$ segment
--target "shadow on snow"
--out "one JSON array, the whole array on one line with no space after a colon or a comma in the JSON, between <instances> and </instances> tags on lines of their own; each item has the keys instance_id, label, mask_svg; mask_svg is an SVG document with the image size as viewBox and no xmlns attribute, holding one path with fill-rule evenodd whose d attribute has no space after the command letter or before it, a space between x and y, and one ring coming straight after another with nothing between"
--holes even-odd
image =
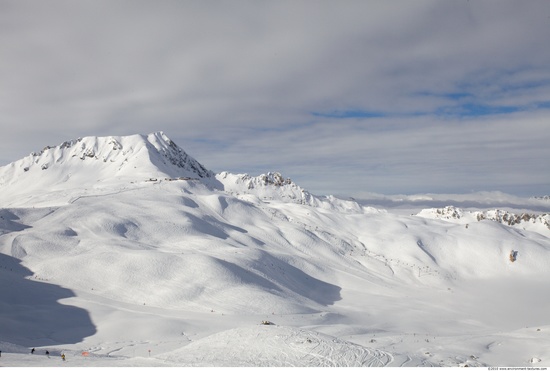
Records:
<instances>
[{"instance_id":1,"label":"shadow on snow","mask_svg":"<svg viewBox=\"0 0 550 371\"><path fill-rule=\"evenodd\" d=\"M0 253L0 290L1 294L0 307L0 340L28 347L50 346L60 344L68 344L80 342L85 338L96 333L96 329L87 311L77 307L61 304L59 300L75 296L72 291L50 283L34 281L29 279L34 273L22 266L20 260Z\"/></svg>"}]
</instances>

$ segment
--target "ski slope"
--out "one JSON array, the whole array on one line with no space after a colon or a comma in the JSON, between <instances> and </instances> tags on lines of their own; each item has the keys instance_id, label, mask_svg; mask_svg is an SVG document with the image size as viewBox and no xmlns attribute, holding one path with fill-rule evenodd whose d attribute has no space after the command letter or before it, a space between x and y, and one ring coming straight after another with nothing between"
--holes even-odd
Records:
<instances>
[{"instance_id":1,"label":"ski slope","mask_svg":"<svg viewBox=\"0 0 550 371\"><path fill-rule=\"evenodd\" d=\"M550 366L549 279L550 249L547 216L540 215L524 223L511 224L455 209L427 210L410 216L328 196L316 197L276 172L255 177L226 173L212 174L161 133L126 137L84 138L44 150L0 169L0 284L4 294L0 304L0 366L13 366L391 366ZM515 251L516 261L510 261L510 252Z\"/></svg>"}]
</instances>

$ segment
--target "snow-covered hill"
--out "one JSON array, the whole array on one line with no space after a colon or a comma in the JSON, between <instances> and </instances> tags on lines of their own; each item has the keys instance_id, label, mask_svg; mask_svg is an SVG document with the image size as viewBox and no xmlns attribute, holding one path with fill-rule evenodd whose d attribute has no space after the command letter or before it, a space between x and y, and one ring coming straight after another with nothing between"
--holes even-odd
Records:
<instances>
[{"instance_id":1,"label":"snow-covered hill","mask_svg":"<svg viewBox=\"0 0 550 371\"><path fill-rule=\"evenodd\" d=\"M59 366L61 352L67 355L66 365L85 366L364 366L550 365L549 321L550 301L545 293L549 290L550 236L542 229L544 217L520 217L521 223L501 223L512 216L493 221L491 212L470 213L454 208L424 211L419 215L401 215L330 196L314 196L277 172L256 176L209 172L160 132L144 136L84 138L54 147L0 168L0 288L3 293L0 303L0 364L7 366Z\"/></svg>"}]
</instances>

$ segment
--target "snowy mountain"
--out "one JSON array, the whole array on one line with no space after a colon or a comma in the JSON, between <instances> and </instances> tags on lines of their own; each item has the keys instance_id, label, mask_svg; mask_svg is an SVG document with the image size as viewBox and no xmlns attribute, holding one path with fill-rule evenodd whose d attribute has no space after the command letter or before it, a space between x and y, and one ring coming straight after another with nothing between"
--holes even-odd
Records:
<instances>
[{"instance_id":1,"label":"snowy mountain","mask_svg":"<svg viewBox=\"0 0 550 371\"><path fill-rule=\"evenodd\" d=\"M215 177L223 184L223 189L232 195L243 198L252 197L259 201L267 202L272 201L280 201L294 203L332 210L337 210L343 212L379 212L381 211L371 207L363 206L352 200L345 200L332 196L316 196L294 183L290 178L284 178L279 172L270 172L253 177L247 174L234 174L227 172L222 172Z\"/></svg>"},{"instance_id":2,"label":"snowy mountain","mask_svg":"<svg viewBox=\"0 0 550 371\"><path fill-rule=\"evenodd\" d=\"M546 215L514 215L486 210L466 211L456 208L425 210L418 215L401 215L330 196L315 196L275 171L257 176L224 172L214 175L161 133L124 137L88 137L51 147L0 168L0 333L1 366L60 366L60 353L66 354L68 366L424 366L550 365L549 311L550 245Z\"/></svg>"},{"instance_id":3,"label":"snowy mountain","mask_svg":"<svg viewBox=\"0 0 550 371\"><path fill-rule=\"evenodd\" d=\"M550 238L550 214L545 213L541 214L525 213L518 214L504 210L497 209L478 211L466 211L453 206L449 206L442 208L425 209L416 215L429 218L452 221L462 224L477 222L484 220L490 220L513 227L524 230L529 230L538 232Z\"/></svg>"},{"instance_id":4,"label":"snowy mountain","mask_svg":"<svg viewBox=\"0 0 550 371\"><path fill-rule=\"evenodd\" d=\"M4 194L9 194L11 198L29 196L47 192L85 187L101 187L105 184L114 183L116 184L165 178L214 179L214 174L182 150L162 132L146 135L135 135L123 137L86 137L65 142L55 147L47 146L41 151L14 162L0 169L0 186Z\"/></svg>"}]
</instances>

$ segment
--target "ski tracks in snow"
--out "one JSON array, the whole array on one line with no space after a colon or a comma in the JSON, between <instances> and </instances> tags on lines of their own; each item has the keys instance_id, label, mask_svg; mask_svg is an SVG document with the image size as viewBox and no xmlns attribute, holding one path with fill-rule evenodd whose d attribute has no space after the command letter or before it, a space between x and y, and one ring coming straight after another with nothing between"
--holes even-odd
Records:
<instances>
[{"instance_id":1,"label":"ski tracks in snow","mask_svg":"<svg viewBox=\"0 0 550 371\"><path fill-rule=\"evenodd\" d=\"M166 355L165 360L171 363L207 366L228 366L287 367L379 367L386 366L394 362L393 355L381 350L368 348L320 333L297 328L273 325L263 326L258 327L238 328L213 335L190 344L176 351Z\"/></svg>"},{"instance_id":2,"label":"ski tracks in snow","mask_svg":"<svg viewBox=\"0 0 550 371\"><path fill-rule=\"evenodd\" d=\"M318 338L313 340L309 339L313 345L311 349L301 348L292 343L287 345L296 352L305 353L294 366L309 367L357 367L361 366L374 367L381 367L390 364L393 360L393 356L386 352L376 349L371 349L336 339L329 341Z\"/></svg>"},{"instance_id":3,"label":"ski tracks in snow","mask_svg":"<svg viewBox=\"0 0 550 371\"><path fill-rule=\"evenodd\" d=\"M264 357L258 357L258 361L262 358L261 366L274 366L273 362L280 363L281 366L302 367L378 367L386 366L393 362L394 358L391 354L377 349L368 348L315 332L276 326L268 329L273 333L273 337L267 337L268 333L258 334L257 338L260 338L265 347L261 352Z\"/></svg>"}]
</instances>

